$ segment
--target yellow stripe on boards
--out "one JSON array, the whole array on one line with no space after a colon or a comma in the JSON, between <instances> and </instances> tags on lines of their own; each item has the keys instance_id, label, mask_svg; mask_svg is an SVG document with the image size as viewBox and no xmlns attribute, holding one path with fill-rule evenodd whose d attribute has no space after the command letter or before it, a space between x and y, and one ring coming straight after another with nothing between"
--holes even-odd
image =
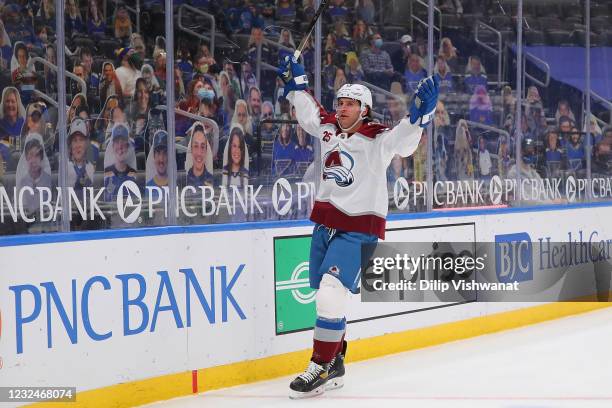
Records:
<instances>
[{"instance_id":1,"label":"yellow stripe on boards","mask_svg":"<svg viewBox=\"0 0 612 408\"><path fill-rule=\"evenodd\" d=\"M520 327L578 314L610 307L612 303L602 302L557 302L531 307L422 328L351 341L347 362L353 362L431 346ZM92 407L118 408L131 407L182 396L192 395L192 372L183 372L96 389L77 393L77 403L37 403L28 406L35 407L65 407L69 408ZM202 392L290 375L302 371L310 358L311 350L307 349L268 357L198 370L198 390Z\"/></svg>"},{"instance_id":2,"label":"yellow stripe on boards","mask_svg":"<svg viewBox=\"0 0 612 408\"><path fill-rule=\"evenodd\" d=\"M77 408L111 408L132 407L192 394L191 372L180 373L167 375L124 383L87 391L79 392L77 386L77 395L76 402L67 402L59 403L47 402L35 403L27 407L48 408L54 407ZM91 375L95 375L95 370L93 370Z\"/></svg>"}]
</instances>

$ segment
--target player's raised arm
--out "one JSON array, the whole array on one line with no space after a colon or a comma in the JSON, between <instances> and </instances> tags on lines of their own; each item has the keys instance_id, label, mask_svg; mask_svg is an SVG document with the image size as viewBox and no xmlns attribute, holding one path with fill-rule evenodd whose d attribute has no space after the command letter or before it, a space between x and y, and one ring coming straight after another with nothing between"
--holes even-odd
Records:
<instances>
[{"instance_id":1,"label":"player's raised arm","mask_svg":"<svg viewBox=\"0 0 612 408\"><path fill-rule=\"evenodd\" d=\"M284 95L296 109L296 114L299 125L308 133L314 136L318 137L319 133L321 109L319 105L311 95L306 91L308 88L308 79L303 66L293 57L287 56L284 63L278 68L277 72L278 76L282 79L285 85L284 90Z\"/></svg>"},{"instance_id":2,"label":"player's raised arm","mask_svg":"<svg viewBox=\"0 0 612 408\"><path fill-rule=\"evenodd\" d=\"M439 83L436 77L431 76L422 80L418 86L411 104L408 117L402 120L381 139L384 154L390 160L396 154L405 157L410 156L417 148L420 140L423 128L427 127L434 117L439 91Z\"/></svg>"}]
</instances>

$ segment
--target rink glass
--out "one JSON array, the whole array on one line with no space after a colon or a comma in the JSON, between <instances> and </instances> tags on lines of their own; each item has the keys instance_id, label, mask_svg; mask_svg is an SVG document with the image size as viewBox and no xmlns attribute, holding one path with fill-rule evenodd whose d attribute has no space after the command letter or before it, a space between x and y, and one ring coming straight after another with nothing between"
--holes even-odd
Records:
<instances>
[{"instance_id":1,"label":"rink glass","mask_svg":"<svg viewBox=\"0 0 612 408\"><path fill-rule=\"evenodd\" d=\"M273 71L280 59L291 53L303 34L301 25L307 22L310 10L290 9L274 14L274 2L256 2L241 8L232 2L173 2L173 25L165 25L166 4L158 1L132 2L121 8L110 2L66 1L55 1L55 10L75 9L83 24L67 23L59 37L55 16L11 5L2 17L12 47L3 51L2 88L8 106L16 104L25 125L23 132L12 120L3 129L1 180L2 235L174 225L189 225L307 219L312 206L320 171L317 140L300 129ZM371 85L375 119L392 126L406 113L420 70L430 71L434 66L445 75L434 127L410 158L394 157L386 174L390 213L397 214L455 209L567 204L610 200L612 167L609 94L600 86L611 70L603 48L610 45L609 19L599 6L593 6L587 20L585 8L563 4L546 7L527 4L522 8L523 24L516 25L517 2L490 2L483 12L466 3L461 16L446 8L429 10L419 3L383 0L373 13L353 8L324 17L322 37L313 37L302 56L312 86L326 110L334 110L334 93L345 78ZM353 30L364 30L364 23L382 34L382 49L389 54L395 72L379 75L358 72L367 41L352 38ZM84 119L89 135L85 140L87 169L75 176L73 155L79 155L69 127L75 116ZM116 122L124 122L129 132L126 163L131 171L117 172L112 129ZM44 154L26 159L25 147L36 127L42 138ZM135 81L121 64L135 66L144 80ZM62 54L66 72L57 72L58 48L68 50ZM433 36L427 34L428 13L433 13ZM588 77L592 86L590 97L581 92ZM410 58L401 38L410 34ZM33 34L16 37L16 25ZM580 79L572 85L562 83L560 77ZM430 45L434 52L431 68L426 54ZM590 41L590 70L587 63L586 41ZM570 63L545 65L541 59ZM11 67L11 54L16 53L17 67ZM58 83L66 83L60 101ZM66 106L66 115L58 115L58 106ZM315 64L315 53L321 54L320 68ZM87 25L99 13L95 28ZM116 81L112 70L124 71ZM173 70L167 82L166 66ZM35 183L26 184L28 172ZM22 104L14 98L13 85ZM518 59L526 68L517 70ZM521 32L522 48L516 45Z\"/></svg>"}]
</instances>

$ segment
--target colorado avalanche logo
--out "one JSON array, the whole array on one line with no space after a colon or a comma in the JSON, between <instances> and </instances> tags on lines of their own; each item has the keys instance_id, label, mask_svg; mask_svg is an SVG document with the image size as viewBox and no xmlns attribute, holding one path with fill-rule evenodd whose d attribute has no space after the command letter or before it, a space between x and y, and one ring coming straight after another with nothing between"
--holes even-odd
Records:
<instances>
[{"instance_id":1,"label":"colorado avalanche logo","mask_svg":"<svg viewBox=\"0 0 612 408\"><path fill-rule=\"evenodd\" d=\"M335 180L336 184L341 187L345 187L350 185L354 182L354 177L351 171L354 165L354 159L348 153L341 151L337 144L332 150L326 153L323 160L324 164L323 175L323 180L331 179Z\"/></svg>"}]
</instances>

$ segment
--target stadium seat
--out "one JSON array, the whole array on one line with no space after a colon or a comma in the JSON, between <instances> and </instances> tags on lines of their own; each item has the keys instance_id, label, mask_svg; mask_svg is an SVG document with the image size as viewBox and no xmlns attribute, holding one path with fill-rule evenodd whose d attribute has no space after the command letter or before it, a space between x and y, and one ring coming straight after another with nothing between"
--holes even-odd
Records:
<instances>
[{"instance_id":1,"label":"stadium seat","mask_svg":"<svg viewBox=\"0 0 612 408\"><path fill-rule=\"evenodd\" d=\"M516 35L515 36L515 31L512 29L503 29L505 30L500 30L502 37L502 41L505 42L511 42L515 41Z\"/></svg>"},{"instance_id":2,"label":"stadium seat","mask_svg":"<svg viewBox=\"0 0 612 408\"><path fill-rule=\"evenodd\" d=\"M600 44L603 46L612 46L612 30L605 30L607 31L603 31L600 36Z\"/></svg>"},{"instance_id":3,"label":"stadium seat","mask_svg":"<svg viewBox=\"0 0 612 408\"><path fill-rule=\"evenodd\" d=\"M443 14L442 17L442 26L443 30L448 29L455 30L462 29L464 26L464 22L462 16L454 14Z\"/></svg>"},{"instance_id":4,"label":"stadium seat","mask_svg":"<svg viewBox=\"0 0 612 408\"><path fill-rule=\"evenodd\" d=\"M496 45L498 42L498 38L497 34L494 33L489 30L480 30L478 36L479 40L485 43L492 45Z\"/></svg>"},{"instance_id":5,"label":"stadium seat","mask_svg":"<svg viewBox=\"0 0 612 408\"><path fill-rule=\"evenodd\" d=\"M562 27L562 23L560 19L555 16L550 16L552 17L543 17L539 18L539 22L541 27L548 30L555 29L561 29Z\"/></svg>"},{"instance_id":6,"label":"stadium seat","mask_svg":"<svg viewBox=\"0 0 612 408\"><path fill-rule=\"evenodd\" d=\"M238 45L239 45L241 50L248 50L248 44L250 37L250 35L246 34L237 34L232 37L232 41Z\"/></svg>"},{"instance_id":7,"label":"stadium seat","mask_svg":"<svg viewBox=\"0 0 612 408\"><path fill-rule=\"evenodd\" d=\"M559 178L561 174L561 164L563 164L559 161L548 161L546 164L545 173L546 171L546 178Z\"/></svg>"},{"instance_id":8,"label":"stadium seat","mask_svg":"<svg viewBox=\"0 0 612 408\"><path fill-rule=\"evenodd\" d=\"M586 46L586 31L582 30L574 30L572 34L573 42L578 46ZM599 36L595 33L591 32L590 38L591 42L591 47L600 45L602 41Z\"/></svg>"},{"instance_id":9,"label":"stadium seat","mask_svg":"<svg viewBox=\"0 0 612 408\"><path fill-rule=\"evenodd\" d=\"M393 2L391 7L386 8L383 10L384 18L384 23L394 25L402 25L409 24L411 19L410 6L410 2L406 1L397 1Z\"/></svg>"},{"instance_id":10,"label":"stadium seat","mask_svg":"<svg viewBox=\"0 0 612 408\"><path fill-rule=\"evenodd\" d=\"M511 28L514 24L512 20L509 16L505 15L495 15L490 17L489 25L498 30L506 28Z\"/></svg>"},{"instance_id":11,"label":"stadium seat","mask_svg":"<svg viewBox=\"0 0 612 408\"><path fill-rule=\"evenodd\" d=\"M568 17L564 20L564 24L563 25L566 29L571 26L573 29L575 25L583 25L584 20L583 19L581 15L577 15L577 16Z\"/></svg>"},{"instance_id":12,"label":"stadium seat","mask_svg":"<svg viewBox=\"0 0 612 408\"><path fill-rule=\"evenodd\" d=\"M136 153L137 165L137 170L143 171L146 167L146 156L144 152L138 152Z\"/></svg>"},{"instance_id":13,"label":"stadium seat","mask_svg":"<svg viewBox=\"0 0 612 408\"><path fill-rule=\"evenodd\" d=\"M593 47L597 47L604 46L604 40L601 35L596 34L598 33L592 32L591 33L590 46Z\"/></svg>"},{"instance_id":14,"label":"stadium seat","mask_svg":"<svg viewBox=\"0 0 612 408\"><path fill-rule=\"evenodd\" d=\"M93 53L95 50L95 43L90 37L78 36L73 39L73 44L78 47L91 49Z\"/></svg>"},{"instance_id":15,"label":"stadium seat","mask_svg":"<svg viewBox=\"0 0 612 408\"><path fill-rule=\"evenodd\" d=\"M609 1L607 4L601 3L591 3L591 8L590 12L592 17L599 16L607 16L611 14L612 12Z\"/></svg>"},{"instance_id":16,"label":"stadium seat","mask_svg":"<svg viewBox=\"0 0 612 408\"><path fill-rule=\"evenodd\" d=\"M477 21L482 20L482 18L480 15L472 14L464 14L463 17L463 27L465 31L466 29L466 34L472 31Z\"/></svg>"},{"instance_id":17,"label":"stadium seat","mask_svg":"<svg viewBox=\"0 0 612 408\"><path fill-rule=\"evenodd\" d=\"M406 35L407 28L399 26L385 26L382 31L383 37L384 40L389 41L396 41L400 39L405 33Z\"/></svg>"},{"instance_id":18,"label":"stadium seat","mask_svg":"<svg viewBox=\"0 0 612 408\"><path fill-rule=\"evenodd\" d=\"M7 172L12 172L16 171L17 166L19 159L21 155L21 152L17 151L12 151L11 153L10 160L7 166Z\"/></svg>"},{"instance_id":19,"label":"stadium seat","mask_svg":"<svg viewBox=\"0 0 612 408\"><path fill-rule=\"evenodd\" d=\"M546 33L548 44L554 46L574 46L575 44L574 39L571 32L563 30L557 29L546 30Z\"/></svg>"},{"instance_id":20,"label":"stadium seat","mask_svg":"<svg viewBox=\"0 0 612 408\"><path fill-rule=\"evenodd\" d=\"M541 25L538 19L534 17L530 16L524 16L524 20L525 24L523 26L524 31L532 30L533 31L539 31L541 27Z\"/></svg>"},{"instance_id":21,"label":"stadium seat","mask_svg":"<svg viewBox=\"0 0 612 408\"><path fill-rule=\"evenodd\" d=\"M525 31L524 32L524 36L525 42L527 45L534 46L541 46L546 45L544 34L540 31L532 30L527 30Z\"/></svg>"},{"instance_id":22,"label":"stadium seat","mask_svg":"<svg viewBox=\"0 0 612 408\"><path fill-rule=\"evenodd\" d=\"M43 48L37 47L32 47L29 51L30 56L33 57L39 57L44 58L45 56L45 51Z\"/></svg>"},{"instance_id":23,"label":"stadium seat","mask_svg":"<svg viewBox=\"0 0 612 408\"><path fill-rule=\"evenodd\" d=\"M569 3L569 2L562 6L562 8L563 14L566 19L580 17L582 20L582 16L584 13L584 6L581 5L576 3Z\"/></svg>"},{"instance_id":24,"label":"stadium seat","mask_svg":"<svg viewBox=\"0 0 612 408\"><path fill-rule=\"evenodd\" d=\"M561 15L561 10L557 4L537 4L533 6L533 11L536 16L540 18L546 18L554 16L554 18L558 18L559 15Z\"/></svg>"},{"instance_id":25,"label":"stadium seat","mask_svg":"<svg viewBox=\"0 0 612 408\"><path fill-rule=\"evenodd\" d=\"M199 26L200 31L209 30L211 20L206 16L200 15L196 15L192 17L194 21Z\"/></svg>"},{"instance_id":26,"label":"stadium seat","mask_svg":"<svg viewBox=\"0 0 612 408\"><path fill-rule=\"evenodd\" d=\"M96 172L103 172L104 170L104 158L105 152L100 150L98 159L96 162Z\"/></svg>"},{"instance_id":27,"label":"stadium seat","mask_svg":"<svg viewBox=\"0 0 612 408\"><path fill-rule=\"evenodd\" d=\"M96 55L93 59L94 59L92 66L92 71L97 74L100 75L102 71L102 66L103 62L107 60L105 57Z\"/></svg>"},{"instance_id":28,"label":"stadium seat","mask_svg":"<svg viewBox=\"0 0 612 408\"><path fill-rule=\"evenodd\" d=\"M100 54L108 58L114 59L116 58L115 51L121 47L121 43L115 39L100 39L98 43L98 47Z\"/></svg>"},{"instance_id":29,"label":"stadium seat","mask_svg":"<svg viewBox=\"0 0 612 408\"><path fill-rule=\"evenodd\" d=\"M612 19L610 15L603 15L591 14L591 20L590 24L591 26L591 30L594 31L600 32L609 29L611 25L610 20Z\"/></svg>"},{"instance_id":30,"label":"stadium seat","mask_svg":"<svg viewBox=\"0 0 612 408\"><path fill-rule=\"evenodd\" d=\"M386 51L391 57L395 52L396 52L402 48L400 47L402 47L400 43L396 41L389 41L383 43L382 50Z\"/></svg>"}]
</instances>

